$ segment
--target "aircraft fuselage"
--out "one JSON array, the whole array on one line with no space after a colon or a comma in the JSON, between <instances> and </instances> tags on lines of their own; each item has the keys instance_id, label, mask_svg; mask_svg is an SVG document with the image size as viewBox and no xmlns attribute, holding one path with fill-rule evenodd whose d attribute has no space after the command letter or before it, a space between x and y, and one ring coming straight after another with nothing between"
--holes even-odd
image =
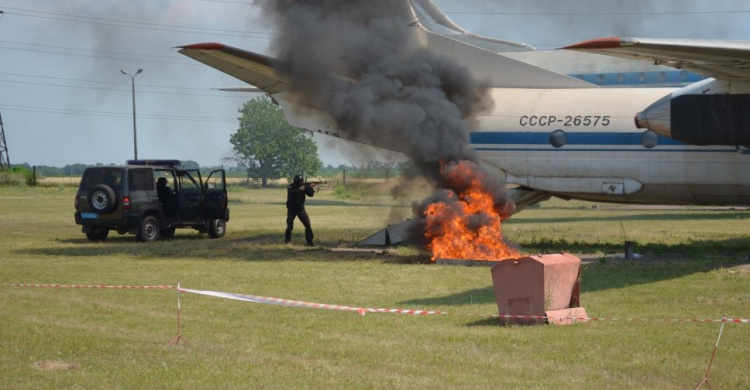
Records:
<instances>
[{"instance_id":1,"label":"aircraft fuselage","mask_svg":"<svg viewBox=\"0 0 750 390\"><path fill-rule=\"evenodd\" d=\"M750 161L750 156L731 146L692 146L635 126L634 114L660 98L674 92L675 88L507 89L492 90L495 106L493 112L481 118L479 130L471 134L472 147L479 151L482 161L505 174L507 182L572 198L597 201L639 203L732 205L750 204L750 176L743 169Z\"/></svg>"}]
</instances>

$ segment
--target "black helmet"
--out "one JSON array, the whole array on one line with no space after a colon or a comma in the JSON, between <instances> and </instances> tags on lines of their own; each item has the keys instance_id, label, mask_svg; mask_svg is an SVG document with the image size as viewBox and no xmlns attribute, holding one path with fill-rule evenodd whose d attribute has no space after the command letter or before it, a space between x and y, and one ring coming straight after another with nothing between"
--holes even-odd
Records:
<instances>
[{"instance_id":1,"label":"black helmet","mask_svg":"<svg viewBox=\"0 0 750 390\"><path fill-rule=\"evenodd\" d=\"M293 179L293 183L296 184L301 184L303 181L303 177L300 175L295 175Z\"/></svg>"}]
</instances>

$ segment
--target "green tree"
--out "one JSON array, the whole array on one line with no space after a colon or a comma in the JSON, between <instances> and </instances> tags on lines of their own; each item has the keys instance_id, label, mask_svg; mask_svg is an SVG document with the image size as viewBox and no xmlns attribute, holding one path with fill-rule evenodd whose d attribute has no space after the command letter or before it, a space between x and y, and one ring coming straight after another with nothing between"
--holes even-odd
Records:
<instances>
[{"instance_id":1,"label":"green tree","mask_svg":"<svg viewBox=\"0 0 750 390\"><path fill-rule=\"evenodd\" d=\"M318 155L317 146L313 141L311 133L291 126L287 122L280 108L274 104L267 97L263 96L246 102L239 112L239 128L230 138L230 142L233 146L232 154L224 160L233 161L247 168L248 177L261 178L263 188L267 187L268 180L284 177L290 177L296 174L316 175L323 165Z\"/></svg>"},{"instance_id":2,"label":"green tree","mask_svg":"<svg viewBox=\"0 0 750 390\"><path fill-rule=\"evenodd\" d=\"M200 169L199 163L193 160L182 160L181 162L181 166L183 169L190 170Z\"/></svg>"},{"instance_id":3,"label":"green tree","mask_svg":"<svg viewBox=\"0 0 750 390\"><path fill-rule=\"evenodd\" d=\"M78 175L82 175L84 171L87 166L86 164L77 163L75 164L71 164L65 165L62 169L63 175L71 175L69 176Z\"/></svg>"}]
</instances>

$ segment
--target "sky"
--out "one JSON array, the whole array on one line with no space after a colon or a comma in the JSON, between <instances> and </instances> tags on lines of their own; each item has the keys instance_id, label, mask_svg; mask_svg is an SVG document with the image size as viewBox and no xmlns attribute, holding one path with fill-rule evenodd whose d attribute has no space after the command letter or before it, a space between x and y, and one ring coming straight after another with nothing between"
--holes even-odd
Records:
<instances>
[{"instance_id":1,"label":"sky","mask_svg":"<svg viewBox=\"0 0 750 390\"><path fill-rule=\"evenodd\" d=\"M269 55L275 40L272 29L264 23L258 7L248 0L0 0L0 101L0 109L10 162L16 164L63 166L69 164L121 163L134 157L131 77L121 74L121 69L132 74L143 69L135 78L138 151L139 158L173 158L198 161L202 166L218 166L231 149L229 138L238 128L238 109L257 94L217 91L218 87L244 85L239 81L179 54L173 47L202 42L217 42ZM473 33L531 44L539 50L550 50L584 40L609 36L750 40L750 5L744 1L654 0L434 0L455 22ZM385 162L401 159L394 153L382 153L330 137L315 135L323 164L362 165L373 159Z\"/></svg>"}]
</instances>

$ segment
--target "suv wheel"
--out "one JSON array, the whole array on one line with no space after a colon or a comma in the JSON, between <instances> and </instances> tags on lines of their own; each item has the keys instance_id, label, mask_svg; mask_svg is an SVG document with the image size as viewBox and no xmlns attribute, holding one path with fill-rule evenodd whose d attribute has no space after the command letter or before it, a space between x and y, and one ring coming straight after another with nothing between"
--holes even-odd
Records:
<instances>
[{"instance_id":1,"label":"suv wheel","mask_svg":"<svg viewBox=\"0 0 750 390\"><path fill-rule=\"evenodd\" d=\"M108 237L109 229L103 228L94 228L90 231L86 233L86 237L91 241L104 241Z\"/></svg>"},{"instance_id":2,"label":"suv wheel","mask_svg":"<svg viewBox=\"0 0 750 390\"><path fill-rule=\"evenodd\" d=\"M114 210L116 203L116 193L111 187L104 184L100 184L91 188L88 195L88 201L91 208L98 214L106 214Z\"/></svg>"},{"instance_id":3,"label":"suv wheel","mask_svg":"<svg viewBox=\"0 0 750 390\"><path fill-rule=\"evenodd\" d=\"M158 220L152 216L145 216L141 222L140 227L136 236L136 240L143 242L149 242L157 240L159 237L160 229Z\"/></svg>"},{"instance_id":4,"label":"suv wheel","mask_svg":"<svg viewBox=\"0 0 750 390\"><path fill-rule=\"evenodd\" d=\"M209 222L208 233L210 238L219 238L225 235L226 227L226 222L222 219L211 219Z\"/></svg>"}]
</instances>

